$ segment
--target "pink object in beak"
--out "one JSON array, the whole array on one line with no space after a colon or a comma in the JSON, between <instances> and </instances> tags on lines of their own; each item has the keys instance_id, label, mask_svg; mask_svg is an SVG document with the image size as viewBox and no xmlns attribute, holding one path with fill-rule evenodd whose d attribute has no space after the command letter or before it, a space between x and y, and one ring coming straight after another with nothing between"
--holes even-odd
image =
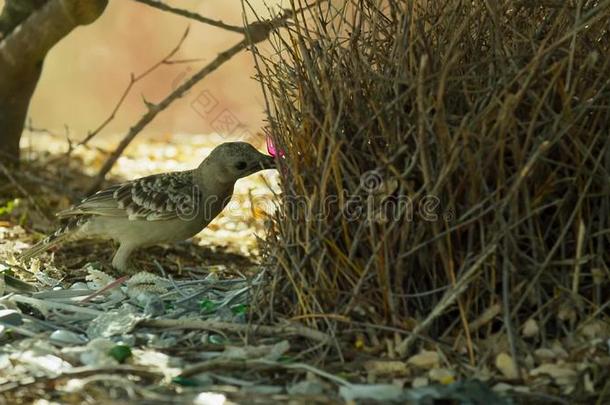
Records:
<instances>
[{"instance_id":1,"label":"pink object in beak","mask_svg":"<svg viewBox=\"0 0 610 405\"><path fill-rule=\"evenodd\" d=\"M283 150L277 150L275 146L271 138L272 137L267 136L266 141L267 150L270 155L274 157L276 157L279 153L279 157L283 158L285 155Z\"/></svg>"}]
</instances>

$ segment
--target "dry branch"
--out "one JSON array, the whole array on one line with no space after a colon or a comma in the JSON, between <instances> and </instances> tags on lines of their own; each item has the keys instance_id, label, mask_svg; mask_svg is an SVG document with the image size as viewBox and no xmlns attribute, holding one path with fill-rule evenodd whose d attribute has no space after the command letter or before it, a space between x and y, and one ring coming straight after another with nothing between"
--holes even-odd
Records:
<instances>
[{"instance_id":1,"label":"dry branch","mask_svg":"<svg viewBox=\"0 0 610 405\"><path fill-rule=\"evenodd\" d=\"M296 323L286 323L277 326L248 324L241 324L210 320L186 319L172 320L158 319L142 320L139 324L146 327L187 329L217 331L221 331L244 334L250 333L256 335L269 336L296 335L322 343L328 344L333 340L323 332L310 329Z\"/></svg>"},{"instance_id":2,"label":"dry branch","mask_svg":"<svg viewBox=\"0 0 610 405\"><path fill-rule=\"evenodd\" d=\"M556 306L564 295L576 306L576 320L604 319L598 310L608 299L609 268L610 218L609 154L610 150L610 60L601 56L610 53L610 1L558 2L415 2L363 0L318 7L293 21L292 29L273 34L271 54L254 54L269 110L270 134L276 147L286 152L280 168L282 193L266 251L269 263L277 269L273 284L261 305L272 320L274 316L301 318L311 327L342 335L338 320L323 314L339 314L348 318L412 331L406 339L394 333L398 353L407 356L417 338L452 340L456 346L466 343L472 361L488 358L476 344L494 333L505 334L514 364L523 365L522 321L535 315L544 340L571 339L575 327L557 318ZM594 287L586 282L585 269L599 269L606 276ZM378 329L380 336L371 336L367 343L374 345L389 335ZM483 318L486 327L472 327Z\"/></svg>"},{"instance_id":3,"label":"dry branch","mask_svg":"<svg viewBox=\"0 0 610 405\"><path fill-rule=\"evenodd\" d=\"M218 20L211 19L194 12L174 7L157 0L133 0L135 1L160 10L188 18L202 23L233 32L241 34L245 34L246 29L243 27L230 25Z\"/></svg>"},{"instance_id":4,"label":"dry branch","mask_svg":"<svg viewBox=\"0 0 610 405\"><path fill-rule=\"evenodd\" d=\"M205 77L217 69L233 56L247 47L247 41L243 40L218 55L211 63L207 65L178 87L161 101L157 104L151 103L147 103L148 110L129 131L103 165L88 191L90 193L94 192L98 190L106 175L133 139L162 111L183 95L196 84Z\"/></svg>"},{"instance_id":5,"label":"dry branch","mask_svg":"<svg viewBox=\"0 0 610 405\"><path fill-rule=\"evenodd\" d=\"M89 132L87 135L77 146L81 146L85 145L93 138L101 132L115 117L120 108L133 87L136 83L144 78L161 66L174 63L171 59L180 49L189 34L189 28L187 28L177 44L162 60L156 63L139 75L130 74L130 81L120 97L117 103L108 117L94 130Z\"/></svg>"}]
</instances>

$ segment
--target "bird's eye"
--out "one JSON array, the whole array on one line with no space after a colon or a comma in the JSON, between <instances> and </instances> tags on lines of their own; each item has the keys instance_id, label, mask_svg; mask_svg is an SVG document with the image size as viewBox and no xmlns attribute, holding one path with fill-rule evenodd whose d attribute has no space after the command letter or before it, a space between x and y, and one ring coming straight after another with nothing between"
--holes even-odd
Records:
<instances>
[{"instance_id":1,"label":"bird's eye","mask_svg":"<svg viewBox=\"0 0 610 405\"><path fill-rule=\"evenodd\" d=\"M235 166L238 170L243 170L247 167L247 163L243 161L239 161Z\"/></svg>"}]
</instances>

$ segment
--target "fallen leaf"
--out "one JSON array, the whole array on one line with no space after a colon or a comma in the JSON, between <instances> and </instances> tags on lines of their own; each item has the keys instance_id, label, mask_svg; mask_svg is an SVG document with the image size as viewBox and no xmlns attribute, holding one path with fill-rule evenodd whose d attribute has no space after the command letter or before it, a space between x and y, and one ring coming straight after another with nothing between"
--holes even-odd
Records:
<instances>
[{"instance_id":1,"label":"fallen leaf","mask_svg":"<svg viewBox=\"0 0 610 405\"><path fill-rule=\"evenodd\" d=\"M416 377L412 382L412 388L417 388L427 386L429 383L429 379L426 377Z\"/></svg>"},{"instance_id":2,"label":"fallen leaf","mask_svg":"<svg viewBox=\"0 0 610 405\"><path fill-rule=\"evenodd\" d=\"M502 392L508 392L513 390L513 386L509 384L502 382L496 384L492 387L492 391L504 393Z\"/></svg>"},{"instance_id":3,"label":"fallen leaf","mask_svg":"<svg viewBox=\"0 0 610 405\"><path fill-rule=\"evenodd\" d=\"M519 375L518 376L518 371L513 360L511 356L503 352L497 355L495 360L495 364L498 369L506 378L511 379L517 379Z\"/></svg>"},{"instance_id":4,"label":"fallen leaf","mask_svg":"<svg viewBox=\"0 0 610 405\"><path fill-rule=\"evenodd\" d=\"M512 385L502 382L500 382L493 386L492 390L496 392L502 393L514 391L515 392L528 393L531 391L529 387L521 385Z\"/></svg>"},{"instance_id":5,"label":"fallen leaf","mask_svg":"<svg viewBox=\"0 0 610 405\"><path fill-rule=\"evenodd\" d=\"M610 325L602 320L592 320L585 325L581 327L579 333L584 339L589 340L600 338L608 337L610 334Z\"/></svg>"},{"instance_id":6,"label":"fallen leaf","mask_svg":"<svg viewBox=\"0 0 610 405\"><path fill-rule=\"evenodd\" d=\"M367 372L374 375L379 376L402 376L407 375L409 370L405 362L399 361L380 361L372 360L364 363L364 367Z\"/></svg>"},{"instance_id":7,"label":"fallen leaf","mask_svg":"<svg viewBox=\"0 0 610 405\"><path fill-rule=\"evenodd\" d=\"M553 342L553 343L551 348L555 354L557 358L562 359L567 359L568 357L568 353L558 341Z\"/></svg>"},{"instance_id":8,"label":"fallen leaf","mask_svg":"<svg viewBox=\"0 0 610 405\"><path fill-rule=\"evenodd\" d=\"M538 360L542 362L547 361L554 360L557 358L557 354L553 350L546 348L539 348L534 351L534 354L537 359Z\"/></svg>"},{"instance_id":9,"label":"fallen leaf","mask_svg":"<svg viewBox=\"0 0 610 405\"><path fill-rule=\"evenodd\" d=\"M491 380L494 376L491 370L486 366L482 366L482 367L474 371L472 378L476 379L480 381L485 382Z\"/></svg>"},{"instance_id":10,"label":"fallen leaf","mask_svg":"<svg viewBox=\"0 0 610 405\"><path fill-rule=\"evenodd\" d=\"M539 328L537 323L533 318L529 318L523 325L522 330L522 336L528 338L534 337L538 335L539 333Z\"/></svg>"},{"instance_id":11,"label":"fallen leaf","mask_svg":"<svg viewBox=\"0 0 610 405\"><path fill-rule=\"evenodd\" d=\"M450 370L442 368L434 368L429 371L428 375L431 380L438 382L444 385L448 385L455 382L455 373Z\"/></svg>"},{"instance_id":12,"label":"fallen leaf","mask_svg":"<svg viewBox=\"0 0 610 405\"><path fill-rule=\"evenodd\" d=\"M583 381L584 388L586 392L590 394L594 394L595 393L595 389L593 381L592 381L590 373L585 373Z\"/></svg>"},{"instance_id":13,"label":"fallen leaf","mask_svg":"<svg viewBox=\"0 0 610 405\"><path fill-rule=\"evenodd\" d=\"M573 306L567 303L564 303L559 309L557 315L558 319L562 320L562 321L574 323L577 319L577 315L576 311L573 307Z\"/></svg>"},{"instance_id":14,"label":"fallen leaf","mask_svg":"<svg viewBox=\"0 0 610 405\"><path fill-rule=\"evenodd\" d=\"M407 363L414 366L422 368L429 369L439 366L440 361L440 357L436 351L432 351L422 350L421 352L411 357L407 361Z\"/></svg>"},{"instance_id":15,"label":"fallen leaf","mask_svg":"<svg viewBox=\"0 0 610 405\"><path fill-rule=\"evenodd\" d=\"M542 375L547 375L553 378L554 381L559 385L573 385L576 381L578 375L576 370L574 366L568 363L563 363L559 364L555 363L546 363L530 371L530 375L534 377Z\"/></svg>"},{"instance_id":16,"label":"fallen leaf","mask_svg":"<svg viewBox=\"0 0 610 405\"><path fill-rule=\"evenodd\" d=\"M476 319L469 324L469 328L471 332L473 332L492 321L496 316L501 313L501 308L500 304L494 304L489 307Z\"/></svg>"},{"instance_id":17,"label":"fallen leaf","mask_svg":"<svg viewBox=\"0 0 610 405\"><path fill-rule=\"evenodd\" d=\"M533 356L529 353L524 357L523 361L523 365L528 369L533 369L535 366L535 360Z\"/></svg>"}]
</instances>

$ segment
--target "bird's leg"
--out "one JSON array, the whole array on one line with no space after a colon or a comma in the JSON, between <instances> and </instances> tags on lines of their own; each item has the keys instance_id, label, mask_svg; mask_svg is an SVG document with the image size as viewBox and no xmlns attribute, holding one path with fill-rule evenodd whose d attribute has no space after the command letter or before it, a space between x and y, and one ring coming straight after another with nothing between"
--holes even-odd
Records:
<instances>
[{"instance_id":1,"label":"bird's leg","mask_svg":"<svg viewBox=\"0 0 610 405\"><path fill-rule=\"evenodd\" d=\"M135 271L129 271L129 258L131 254L135 248L135 246L125 243L121 243L114 256L112 260L112 266L116 269L124 273L132 273Z\"/></svg>"}]
</instances>

